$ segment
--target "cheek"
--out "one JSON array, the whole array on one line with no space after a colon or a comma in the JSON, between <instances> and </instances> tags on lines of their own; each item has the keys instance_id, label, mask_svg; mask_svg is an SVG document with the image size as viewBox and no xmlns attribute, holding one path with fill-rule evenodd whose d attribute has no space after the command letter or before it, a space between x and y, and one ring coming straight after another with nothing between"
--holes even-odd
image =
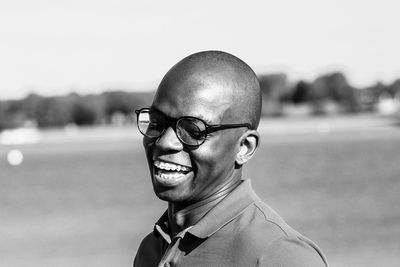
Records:
<instances>
[{"instance_id":1,"label":"cheek","mask_svg":"<svg viewBox=\"0 0 400 267\"><path fill-rule=\"evenodd\" d=\"M144 137L142 142L143 144L144 150L145 148L146 155L150 152L151 152L153 146L155 142L155 139L151 139L147 137Z\"/></svg>"},{"instance_id":2,"label":"cheek","mask_svg":"<svg viewBox=\"0 0 400 267\"><path fill-rule=\"evenodd\" d=\"M145 137L144 139L143 137L143 145L145 152L146 157L150 168L151 170L152 163L151 163L153 156L153 150L154 140L150 139Z\"/></svg>"},{"instance_id":3,"label":"cheek","mask_svg":"<svg viewBox=\"0 0 400 267\"><path fill-rule=\"evenodd\" d=\"M199 169L199 172L205 172L210 173L215 172L219 172L224 169L234 168L235 158L235 149L234 142L228 143L214 142L210 142L204 144L198 148L198 150L193 153L194 162Z\"/></svg>"}]
</instances>

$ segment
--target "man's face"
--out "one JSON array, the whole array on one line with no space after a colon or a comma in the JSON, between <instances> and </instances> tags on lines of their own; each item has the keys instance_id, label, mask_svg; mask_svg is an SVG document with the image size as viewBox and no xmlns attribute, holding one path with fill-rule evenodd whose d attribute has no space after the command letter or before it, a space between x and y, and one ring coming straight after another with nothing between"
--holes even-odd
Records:
<instances>
[{"instance_id":1,"label":"man's face","mask_svg":"<svg viewBox=\"0 0 400 267\"><path fill-rule=\"evenodd\" d=\"M196 148L185 147L176 136L174 129L168 128L158 139L144 137L143 142L148 162L154 190L157 196L161 199L174 203L186 205L199 201L208 197L218 190L221 185L231 178L235 167L235 151L237 147L238 129L232 129L214 132L208 135L207 140L200 146ZM211 82L196 82L190 79L185 81L169 82L161 85L151 107L174 119L183 116L192 116L201 118L209 124L230 123L235 123L230 107L229 97L219 85Z\"/></svg>"}]
</instances>

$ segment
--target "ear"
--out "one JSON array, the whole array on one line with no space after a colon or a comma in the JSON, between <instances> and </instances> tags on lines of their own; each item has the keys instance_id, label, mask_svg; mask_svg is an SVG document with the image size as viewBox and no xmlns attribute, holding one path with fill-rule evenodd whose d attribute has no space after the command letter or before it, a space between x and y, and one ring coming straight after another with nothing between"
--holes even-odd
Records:
<instances>
[{"instance_id":1,"label":"ear","mask_svg":"<svg viewBox=\"0 0 400 267\"><path fill-rule=\"evenodd\" d=\"M241 136L240 140L239 148L237 153L235 163L240 166L239 167L246 163L254 154L259 144L260 137L259 133L255 130L248 130Z\"/></svg>"}]
</instances>

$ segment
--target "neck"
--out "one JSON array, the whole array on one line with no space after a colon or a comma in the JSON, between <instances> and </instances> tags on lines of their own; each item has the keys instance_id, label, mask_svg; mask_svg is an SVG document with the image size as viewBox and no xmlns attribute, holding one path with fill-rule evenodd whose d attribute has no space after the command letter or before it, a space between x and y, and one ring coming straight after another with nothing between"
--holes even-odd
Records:
<instances>
[{"instance_id":1,"label":"neck","mask_svg":"<svg viewBox=\"0 0 400 267\"><path fill-rule=\"evenodd\" d=\"M172 232L172 236L174 236L183 230L197 223L201 218L224 198L240 184L241 179L236 177L232 177L219 186L217 190L213 192L210 196L189 205L182 206L175 203L168 203L168 217L170 228Z\"/></svg>"}]
</instances>

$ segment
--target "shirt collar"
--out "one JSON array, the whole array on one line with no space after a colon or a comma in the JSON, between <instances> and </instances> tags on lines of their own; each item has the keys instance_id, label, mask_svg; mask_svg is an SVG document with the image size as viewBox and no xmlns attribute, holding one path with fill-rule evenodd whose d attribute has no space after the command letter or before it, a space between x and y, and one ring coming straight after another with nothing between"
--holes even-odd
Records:
<instances>
[{"instance_id":1,"label":"shirt collar","mask_svg":"<svg viewBox=\"0 0 400 267\"><path fill-rule=\"evenodd\" d=\"M199 238L206 238L212 235L225 225L235 218L258 198L252 189L250 180L247 179L242 181L237 188L236 188L194 225L185 231ZM166 211L160 218L155 225L153 232L156 237L162 236L169 244L171 242L170 231L168 224L168 212Z\"/></svg>"},{"instance_id":2,"label":"shirt collar","mask_svg":"<svg viewBox=\"0 0 400 267\"><path fill-rule=\"evenodd\" d=\"M168 224L168 210L164 212L164 213L155 224L154 228L153 229L153 233L158 239L161 235L168 243L171 243L170 230Z\"/></svg>"}]
</instances>

